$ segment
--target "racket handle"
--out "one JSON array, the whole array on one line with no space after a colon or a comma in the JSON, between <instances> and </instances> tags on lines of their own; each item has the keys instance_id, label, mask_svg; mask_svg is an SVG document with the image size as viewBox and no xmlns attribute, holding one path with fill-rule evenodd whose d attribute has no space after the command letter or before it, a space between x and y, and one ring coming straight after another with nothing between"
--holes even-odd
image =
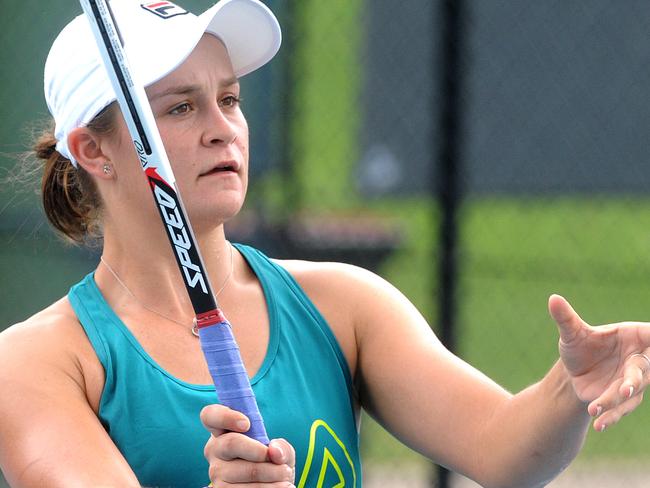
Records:
<instances>
[{"instance_id":1,"label":"racket handle","mask_svg":"<svg viewBox=\"0 0 650 488\"><path fill-rule=\"evenodd\" d=\"M238 346L234 338L230 324L220 311L210 313L210 318L198 316L197 321L201 346L211 375L215 386L217 395L220 403L234 410L241 412L249 418L251 428L244 434L266 445L269 443L264 424L245 368L243 364ZM213 322L215 316L219 321Z\"/></svg>"}]
</instances>

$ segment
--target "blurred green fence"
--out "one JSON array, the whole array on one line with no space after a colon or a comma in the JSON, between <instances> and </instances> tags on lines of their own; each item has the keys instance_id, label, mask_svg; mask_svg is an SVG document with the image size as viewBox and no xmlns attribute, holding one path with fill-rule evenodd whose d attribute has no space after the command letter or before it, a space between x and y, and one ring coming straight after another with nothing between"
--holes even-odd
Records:
<instances>
[{"instance_id":1,"label":"blurred green fence","mask_svg":"<svg viewBox=\"0 0 650 488\"><path fill-rule=\"evenodd\" d=\"M650 212L647 131L650 127L649 3L635 0L623 4L611 0L514 2L467 2L463 60L462 199L460 222L457 353L514 392L541 378L557 358L557 332L545 309L549 293L563 293L590 324L650 319ZM232 235L281 257L296 252L368 263L410 297L436 329L436 265L439 213L432 190L436 183L439 107L444 95L439 84L440 1L389 2L385 0L277 0L267 2L278 14L284 28L285 46L272 65L244 82L244 109L251 125L253 179L247 211L230 226ZM0 194L0 328L18 322L65 294L69 287L97 264L96 252L64 246L46 229L34 190L3 185ZM47 115L42 94L42 66L51 41L66 22L80 11L76 1L5 0L0 18L0 114L0 176L10 175L18 153L26 149L30 126ZM650 409L645 405L606 434L591 433L575 465L563 477L569 483L596 486L591 473L619 472L606 486L645 486ZM433 486L429 463L394 441L369 419L364 417L362 447L369 481L375 472L419 473L409 486ZM181 3L197 13L211 5L208 0L194 0ZM322 228L327 228L330 242L322 243Z\"/></svg>"}]
</instances>

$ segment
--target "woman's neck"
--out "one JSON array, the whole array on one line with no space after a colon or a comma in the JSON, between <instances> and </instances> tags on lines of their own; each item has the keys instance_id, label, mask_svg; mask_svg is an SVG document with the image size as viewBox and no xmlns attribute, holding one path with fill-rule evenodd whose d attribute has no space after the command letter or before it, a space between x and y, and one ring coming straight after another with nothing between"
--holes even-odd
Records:
<instances>
[{"instance_id":1,"label":"woman's neck","mask_svg":"<svg viewBox=\"0 0 650 488\"><path fill-rule=\"evenodd\" d=\"M116 303L128 303L135 300L139 306L185 321L194 314L174 253L176 251L180 261L185 264L186 271L196 280L197 263L192 263L186 249L179 246L172 248L159 221L157 227L154 222L148 229L140 229L129 232L121 232L119 236L110 225L105 225L104 244L102 256L104 262L98 266L95 278L102 292L111 296ZM204 263L207 276L212 277L213 293L218 292L222 287L223 281L232 279L233 265L231 244L225 239L222 224L208 232L195 234Z\"/></svg>"}]
</instances>

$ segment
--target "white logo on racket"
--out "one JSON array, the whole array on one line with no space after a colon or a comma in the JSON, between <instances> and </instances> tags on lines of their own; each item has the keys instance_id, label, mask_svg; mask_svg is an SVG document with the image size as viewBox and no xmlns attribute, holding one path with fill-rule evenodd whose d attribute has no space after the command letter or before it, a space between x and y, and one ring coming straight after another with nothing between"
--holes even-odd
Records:
<instances>
[{"instance_id":1,"label":"white logo on racket","mask_svg":"<svg viewBox=\"0 0 650 488\"><path fill-rule=\"evenodd\" d=\"M184 224L175 199L169 195L158 185L154 185L154 191L155 197L169 231L174 246L174 250L180 263L188 285L194 288L199 285L204 294L208 293L205 281L200 268L197 264L193 263L190 254L192 247L192 243Z\"/></svg>"}]
</instances>

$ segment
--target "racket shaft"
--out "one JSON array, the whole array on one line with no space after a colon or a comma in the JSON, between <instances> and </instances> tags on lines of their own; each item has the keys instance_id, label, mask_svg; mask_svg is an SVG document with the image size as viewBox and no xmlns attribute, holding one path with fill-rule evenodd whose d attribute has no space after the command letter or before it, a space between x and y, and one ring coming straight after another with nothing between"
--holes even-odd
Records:
<instances>
[{"instance_id":1,"label":"racket shaft","mask_svg":"<svg viewBox=\"0 0 650 488\"><path fill-rule=\"evenodd\" d=\"M166 231L197 318L201 343L220 400L224 404L247 415L251 421L251 428L246 434L268 445L268 440L258 408L230 326L218 309L192 229L179 195L175 190L175 178L156 125L143 85L135 80L122 45L118 27L113 20L107 0L79 0L89 21L103 61L131 136L143 170L146 174Z\"/></svg>"},{"instance_id":2,"label":"racket shaft","mask_svg":"<svg viewBox=\"0 0 650 488\"><path fill-rule=\"evenodd\" d=\"M266 445L269 443L264 424L245 368L242 361L239 348L234 338L229 321L225 320L210 326L199 328L200 341L216 390L220 403L247 416L251 426L246 435Z\"/></svg>"}]
</instances>

